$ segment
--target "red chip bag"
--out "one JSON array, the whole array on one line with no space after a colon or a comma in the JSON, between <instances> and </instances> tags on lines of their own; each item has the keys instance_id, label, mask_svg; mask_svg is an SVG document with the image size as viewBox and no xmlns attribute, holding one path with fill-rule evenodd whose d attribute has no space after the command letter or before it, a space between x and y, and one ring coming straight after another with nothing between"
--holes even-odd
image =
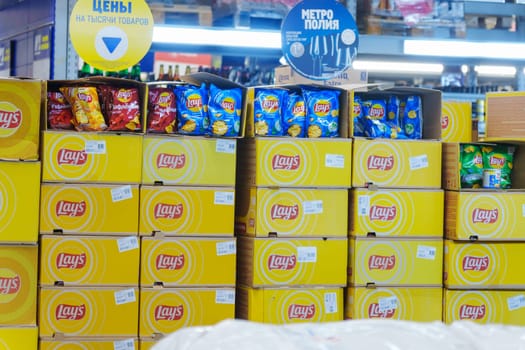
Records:
<instances>
[{"instance_id":1,"label":"red chip bag","mask_svg":"<svg viewBox=\"0 0 525 350\"><path fill-rule=\"evenodd\" d=\"M147 132L156 133L174 133L176 130L176 105L175 94L173 90L168 88L151 88L149 92L147 126Z\"/></svg>"},{"instance_id":2,"label":"red chip bag","mask_svg":"<svg viewBox=\"0 0 525 350\"><path fill-rule=\"evenodd\" d=\"M73 116L72 110L70 105L65 98L62 93L57 91L51 92L51 91L47 93L48 121L48 127L51 129L64 129L68 130L73 129L74 126L72 122Z\"/></svg>"},{"instance_id":3,"label":"red chip bag","mask_svg":"<svg viewBox=\"0 0 525 350\"><path fill-rule=\"evenodd\" d=\"M137 88L115 88L111 87L107 90L106 109L106 113L108 121L108 130L119 131L123 131L127 130L136 131L141 129L140 118L140 114L139 93Z\"/></svg>"}]
</instances>

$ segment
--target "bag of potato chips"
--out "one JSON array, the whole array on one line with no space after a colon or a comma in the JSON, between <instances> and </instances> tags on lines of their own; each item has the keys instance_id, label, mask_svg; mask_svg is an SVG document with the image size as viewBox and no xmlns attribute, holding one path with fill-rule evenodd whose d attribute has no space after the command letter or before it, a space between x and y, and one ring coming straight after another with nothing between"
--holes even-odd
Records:
<instances>
[{"instance_id":1,"label":"bag of potato chips","mask_svg":"<svg viewBox=\"0 0 525 350\"><path fill-rule=\"evenodd\" d=\"M287 95L283 113L283 125L285 133L289 136L294 137L304 137L305 135L306 119L305 102L303 97L297 93L293 92Z\"/></svg>"},{"instance_id":2,"label":"bag of potato chips","mask_svg":"<svg viewBox=\"0 0 525 350\"><path fill-rule=\"evenodd\" d=\"M242 92L240 88L224 89L219 88L211 83L208 107L210 121L208 134L212 136L220 136L231 137L239 135L241 118L242 104Z\"/></svg>"},{"instance_id":3,"label":"bag of potato chips","mask_svg":"<svg viewBox=\"0 0 525 350\"><path fill-rule=\"evenodd\" d=\"M460 154L460 172L461 188L480 188L482 184L483 170L483 162L482 153L481 149L479 145L465 144L461 145Z\"/></svg>"},{"instance_id":4,"label":"bag of potato chips","mask_svg":"<svg viewBox=\"0 0 525 350\"><path fill-rule=\"evenodd\" d=\"M285 98L287 94L286 90L280 89L260 88L255 91L254 110L254 117L255 135L262 136L283 136L285 131L283 124L283 119L282 112L284 109Z\"/></svg>"},{"instance_id":5,"label":"bag of potato chips","mask_svg":"<svg viewBox=\"0 0 525 350\"><path fill-rule=\"evenodd\" d=\"M108 128L101 110L101 107L96 87L80 86L78 87L61 87L59 89L71 106L74 118L73 117L72 122L78 131L102 131Z\"/></svg>"},{"instance_id":6,"label":"bag of potato chips","mask_svg":"<svg viewBox=\"0 0 525 350\"><path fill-rule=\"evenodd\" d=\"M322 90L310 88L302 88L302 94L305 99L306 111L306 133L309 138L330 137L339 137L339 100L340 90Z\"/></svg>"},{"instance_id":7,"label":"bag of potato chips","mask_svg":"<svg viewBox=\"0 0 525 350\"><path fill-rule=\"evenodd\" d=\"M189 85L182 85L175 87L174 91L176 96L177 110L178 133L188 135L205 135L206 132L209 126L207 91L205 86L203 83L200 87Z\"/></svg>"},{"instance_id":8,"label":"bag of potato chips","mask_svg":"<svg viewBox=\"0 0 525 350\"><path fill-rule=\"evenodd\" d=\"M513 167L513 161L515 149L515 146L501 144L496 146L486 145L482 146L483 164L483 169L496 169L501 171L501 179L500 188L505 189L511 188L512 183L511 180L511 174Z\"/></svg>"}]
</instances>

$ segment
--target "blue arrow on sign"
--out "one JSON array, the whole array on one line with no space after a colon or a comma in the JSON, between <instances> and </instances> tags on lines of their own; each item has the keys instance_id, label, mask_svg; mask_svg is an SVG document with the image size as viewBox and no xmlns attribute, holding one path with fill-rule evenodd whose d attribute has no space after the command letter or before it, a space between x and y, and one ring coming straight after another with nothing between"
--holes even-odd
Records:
<instances>
[{"instance_id":1,"label":"blue arrow on sign","mask_svg":"<svg viewBox=\"0 0 525 350\"><path fill-rule=\"evenodd\" d=\"M113 53L114 51L118 46L122 40L122 38L118 37L103 37L102 39L107 48L110 53Z\"/></svg>"}]
</instances>

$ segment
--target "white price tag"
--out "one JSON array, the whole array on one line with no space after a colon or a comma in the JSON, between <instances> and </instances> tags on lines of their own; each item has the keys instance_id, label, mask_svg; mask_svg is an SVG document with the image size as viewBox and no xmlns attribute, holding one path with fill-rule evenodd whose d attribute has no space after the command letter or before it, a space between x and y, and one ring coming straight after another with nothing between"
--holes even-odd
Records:
<instances>
[{"instance_id":1,"label":"white price tag","mask_svg":"<svg viewBox=\"0 0 525 350\"><path fill-rule=\"evenodd\" d=\"M132 190L130 185L127 185L118 187L111 189L111 193L112 201L115 202L121 201L123 200L130 199L133 197Z\"/></svg>"},{"instance_id":2,"label":"white price tag","mask_svg":"<svg viewBox=\"0 0 525 350\"><path fill-rule=\"evenodd\" d=\"M216 296L215 300L216 304L235 304L235 291L233 290L216 290Z\"/></svg>"},{"instance_id":3,"label":"white price tag","mask_svg":"<svg viewBox=\"0 0 525 350\"><path fill-rule=\"evenodd\" d=\"M127 237L121 238L117 240L118 245L118 249L120 253L128 251L139 248L138 238L135 236L131 236Z\"/></svg>"},{"instance_id":4,"label":"white price tag","mask_svg":"<svg viewBox=\"0 0 525 350\"><path fill-rule=\"evenodd\" d=\"M322 214L323 212L323 201L321 200L315 200L313 201L304 201L302 204L303 208L303 212L305 215L312 214Z\"/></svg>"},{"instance_id":5,"label":"white price tag","mask_svg":"<svg viewBox=\"0 0 525 350\"><path fill-rule=\"evenodd\" d=\"M106 154L106 141L101 141L89 140L85 142L85 153L92 154Z\"/></svg>"},{"instance_id":6,"label":"white price tag","mask_svg":"<svg viewBox=\"0 0 525 350\"><path fill-rule=\"evenodd\" d=\"M344 168L345 162L345 157L344 155L334 154L326 154L325 159L325 167L336 168Z\"/></svg>"},{"instance_id":7,"label":"white price tag","mask_svg":"<svg viewBox=\"0 0 525 350\"><path fill-rule=\"evenodd\" d=\"M411 170L415 170L419 169L426 168L429 166L428 163L428 159L427 155L423 155L419 156L409 157L410 168Z\"/></svg>"},{"instance_id":8,"label":"white price tag","mask_svg":"<svg viewBox=\"0 0 525 350\"><path fill-rule=\"evenodd\" d=\"M135 348L134 340L132 339L128 339L124 340L114 341L113 346L114 344L114 350L134 350Z\"/></svg>"},{"instance_id":9,"label":"white price tag","mask_svg":"<svg viewBox=\"0 0 525 350\"><path fill-rule=\"evenodd\" d=\"M370 207L370 196L368 195L362 195L358 196L358 216L367 216L369 215Z\"/></svg>"},{"instance_id":10,"label":"white price tag","mask_svg":"<svg viewBox=\"0 0 525 350\"><path fill-rule=\"evenodd\" d=\"M119 305L134 302L136 301L136 298L135 291L132 287L131 289L121 290L114 293L116 306L117 305Z\"/></svg>"},{"instance_id":11,"label":"white price tag","mask_svg":"<svg viewBox=\"0 0 525 350\"><path fill-rule=\"evenodd\" d=\"M304 263L317 262L317 248L315 247L298 247L297 250L297 261L300 263Z\"/></svg>"},{"instance_id":12,"label":"white price tag","mask_svg":"<svg viewBox=\"0 0 525 350\"><path fill-rule=\"evenodd\" d=\"M418 245L417 250L417 258L423 259L434 260L435 260L436 256L436 248L428 246L426 246Z\"/></svg>"},{"instance_id":13,"label":"white price tag","mask_svg":"<svg viewBox=\"0 0 525 350\"><path fill-rule=\"evenodd\" d=\"M326 314L337 313L338 309L337 300L337 294L333 292L329 293L325 293L324 296L324 302L325 312Z\"/></svg>"},{"instance_id":14,"label":"white price tag","mask_svg":"<svg viewBox=\"0 0 525 350\"><path fill-rule=\"evenodd\" d=\"M214 204L219 205L233 205L234 203L234 192L230 192L216 191L214 194Z\"/></svg>"},{"instance_id":15,"label":"white price tag","mask_svg":"<svg viewBox=\"0 0 525 350\"><path fill-rule=\"evenodd\" d=\"M523 307L525 307L525 295L521 294L516 296L510 297L507 299L508 309L511 311L513 311Z\"/></svg>"},{"instance_id":16,"label":"white price tag","mask_svg":"<svg viewBox=\"0 0 525 350\"><path fill-rule=\"evenodd\" d=\"M525 217L525 204L522 204L522 216Z\"/></svg>"},{"instance_id":17,"label":"white price tag","mask_svg":"<svg viewBox=\"0 0 525 350\"><path fill-rule=\"evenodd\" d=\"M389 297L379 298L378 303L380 313L381 312L382 312L390 310L397 309L398 305L398 300L396 296L393 296Z\"/></svg>"},{"instance_id":18,"label":"white price tag","mask_svg":"<svg viewBox=\"0 0 525 350\"><path fill-rule=\"evenodd\" d=\"M216 144L216 152L219 153L225 153L234 154L236 150L236 140L221 139L217 139Z\"/></svg>"},{"instance_id":19,"label":"white price tag","mask_svg":"<svg viewBox=\"0 0 525 350\"><path fill-rule=\"evenodd\" d=\"M218 242L216 245L216 250L217 256L221 256L228 255L236 254L236 242L234 241L228 241L224 242Z\"/></svg>"}]
</instances>

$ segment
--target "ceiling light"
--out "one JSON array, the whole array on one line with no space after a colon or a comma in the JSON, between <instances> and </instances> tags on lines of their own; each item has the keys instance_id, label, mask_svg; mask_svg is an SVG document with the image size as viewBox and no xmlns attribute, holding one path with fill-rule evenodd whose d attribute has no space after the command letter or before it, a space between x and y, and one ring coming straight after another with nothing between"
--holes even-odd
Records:
<instances>
[{"instance_id":1,"label":"ceiling light","mask_svg":"<svg viewBox=\"0 0 525 350\"><path fill-rule=\"evenodd\" d=\"M352 65L352 68L361 70L365 70L371 72L394 73L436 74L441 74L444 68L443 64L422 63L408 62L373 61L363 60L355 60Z\"/></svg>"},{"instance_id":2,"label":"ceiling light","mask_svg":"<svg viewBox=\"0 0 525 350\"><path fill-rule=\"evenodd\" d=\"M495 66L479 65L474 67L474 69L478 75L479 76L490 76L495 77L499 76L504 77L513 77L515 76L517 71L515 67L511 66Z\"/></svg>"}]
</instances>

